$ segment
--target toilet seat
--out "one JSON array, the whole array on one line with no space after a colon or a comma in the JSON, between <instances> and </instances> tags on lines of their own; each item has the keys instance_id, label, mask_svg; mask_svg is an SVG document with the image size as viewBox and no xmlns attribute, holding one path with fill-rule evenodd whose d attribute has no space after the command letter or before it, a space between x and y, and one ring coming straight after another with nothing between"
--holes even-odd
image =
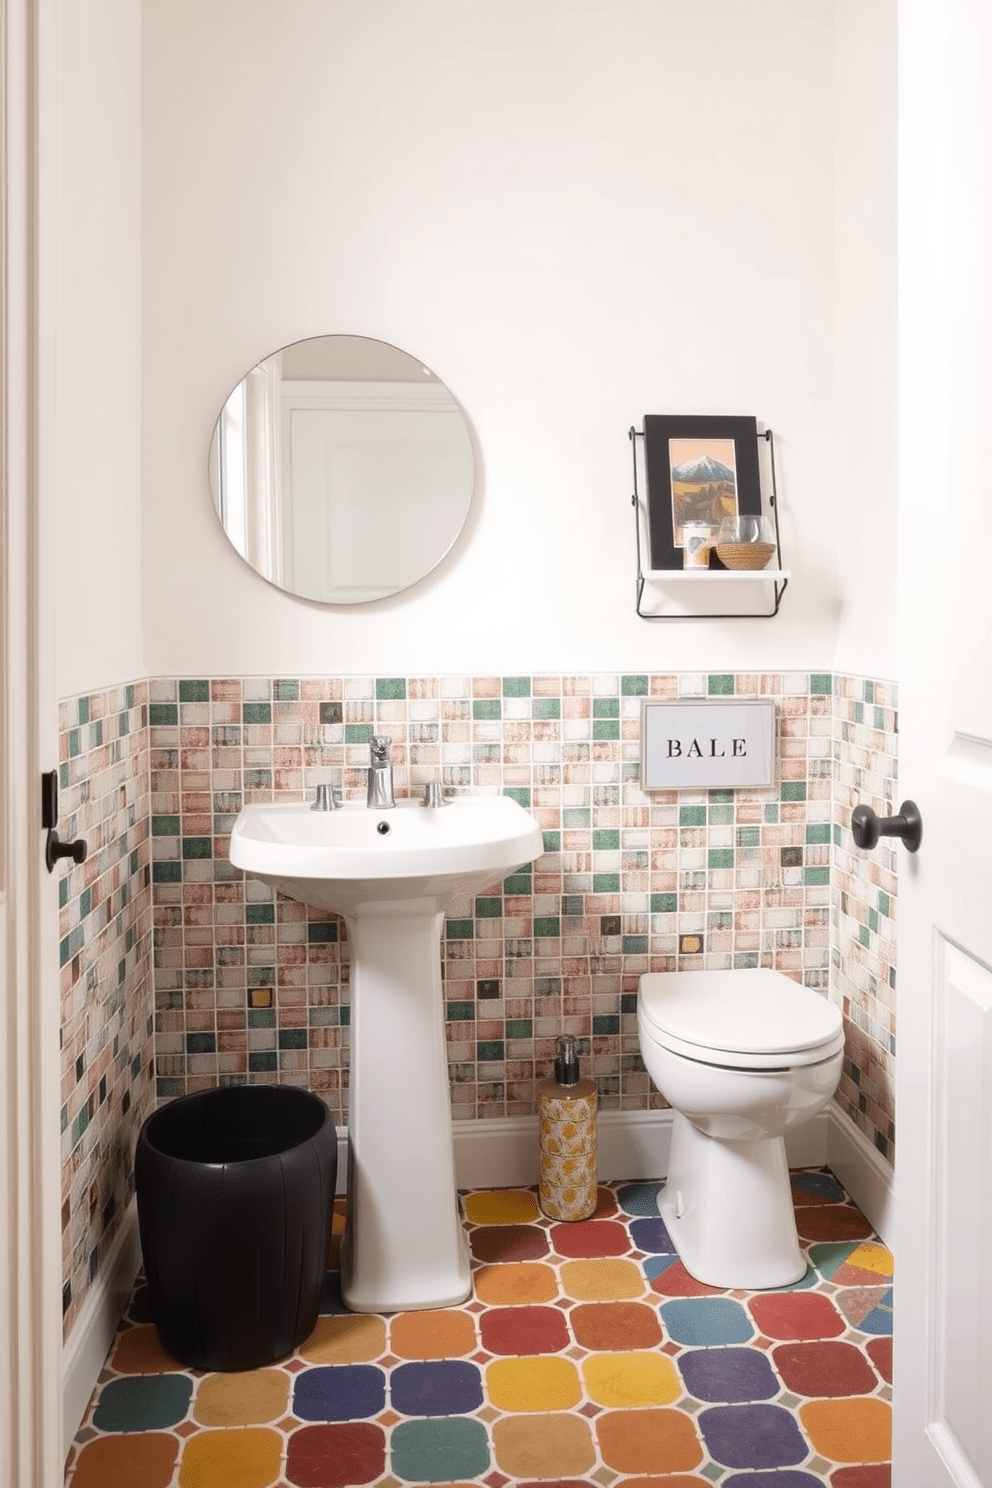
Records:
<instances>
[{"instance_id":1,"label":"toilet seat","mask_svg":"<svg viewBox=\"0 0 992 1488\"><path fill-rule=\"evenodd\" d=\"M823 997L778 972L763 968L740 970L642 974L638 1002L638 1019L642 1035L672 1052L703 1063L737 1069L766 1070L800 1067L830 1059L845 1046L841 1011Z\"/></svg>"}]
</instances>

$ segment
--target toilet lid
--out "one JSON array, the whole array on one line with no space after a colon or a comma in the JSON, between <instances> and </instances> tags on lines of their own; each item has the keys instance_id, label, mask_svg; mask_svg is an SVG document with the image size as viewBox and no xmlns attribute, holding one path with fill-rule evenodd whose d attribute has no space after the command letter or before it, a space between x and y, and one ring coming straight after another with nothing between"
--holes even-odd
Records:
<instances>
[{"instance_id":1,"label":"toilet lid","mask_svg":"<svg viewBox=\"0 0 992 1488\"><path fill-rule=\"evenodd\" d=\"M760 1055L786 1054L812 1050L835 1042L842 1029L841 1011L824 997L774 970L758 969L643 974L639 983L639 1010L663 1040L667 1037L701 1049Z\"/></svg>"}]
</instances>

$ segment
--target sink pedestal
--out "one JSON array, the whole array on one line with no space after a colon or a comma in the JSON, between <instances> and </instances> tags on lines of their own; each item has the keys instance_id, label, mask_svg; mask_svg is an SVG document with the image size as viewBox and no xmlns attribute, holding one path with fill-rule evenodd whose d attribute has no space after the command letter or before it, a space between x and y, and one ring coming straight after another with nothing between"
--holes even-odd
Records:
<instances>
[{"instance_id":1,"label":"sink pedestal","mask_svg":"<svg viewBox=\"0 0 992 1488\"><path fill-rule=\"evenodd\" d=\"M358 916L345 916L352 953L348 1211L342 1250L341 1284L344 1304L355 1312L384 1312L445 1307L463 1302L471 1292L469 1256L456 1192L441 965L443 910L418 900L377 904Z\"/></svg>"}]
</instances>

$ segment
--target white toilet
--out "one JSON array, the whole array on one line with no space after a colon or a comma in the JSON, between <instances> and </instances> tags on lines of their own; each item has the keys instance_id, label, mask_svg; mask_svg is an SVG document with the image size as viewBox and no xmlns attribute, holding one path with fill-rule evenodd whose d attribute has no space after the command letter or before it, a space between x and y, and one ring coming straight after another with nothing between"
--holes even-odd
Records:
<instances>
[{"instance_id":1,"label":"white toilet","mask_svg":"<svg viewBox=\"0 0 992 1488\"><path fill-rule=\"evenodd\" d=\"M674 1110L668 1177L657 1204L684 1267L698 1280L716 1287L753 1290L786 1286L802 1278L806 1263L798 1243L784 1141L786 1130L816 1115L834 1094L842 1068L844 1037L840 1010L817 993L770 969L645 974L639 978L638 1025L641 1055L652 1080Z\"/></svg>"}]
</instances>

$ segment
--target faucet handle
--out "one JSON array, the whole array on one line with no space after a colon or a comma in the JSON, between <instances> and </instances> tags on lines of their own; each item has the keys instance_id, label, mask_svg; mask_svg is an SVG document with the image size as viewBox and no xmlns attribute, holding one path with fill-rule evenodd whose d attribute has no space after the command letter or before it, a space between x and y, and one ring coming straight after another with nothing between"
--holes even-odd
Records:
<instances>
[{"instance_id":1,"label":"faucet handle","mask_svg":"<svg viewBox=\"0 0 992 1488\"><path fill-rule=\"evenodd\" d=\"M315 799L310 810L317 811L332 811L340 808L341 804L340 795L332 784L324 782L317 784Z\"/></svg>"},{"instance_id":2,"label":"faucet handle","mask_svg":"<svg viewBox=\"0 0 992 1488\"><path fill-rule=\"evenodd\" d=\"M372 761L377 764L388 764L392 741L390 736L378 734L372 734L369 741Z\"/></svg>"},{"instance_id":3,"label":"faucet handle","mask_svg":"<svg viewBox=\"0 0 992 1488\"><path fill-rule=\"evenodd\" d=\"M433 808L446 806L450 803L444 792L443 781L433 781L426 784L424 790L423 806Z\"/></svg>"}]
</instances>

